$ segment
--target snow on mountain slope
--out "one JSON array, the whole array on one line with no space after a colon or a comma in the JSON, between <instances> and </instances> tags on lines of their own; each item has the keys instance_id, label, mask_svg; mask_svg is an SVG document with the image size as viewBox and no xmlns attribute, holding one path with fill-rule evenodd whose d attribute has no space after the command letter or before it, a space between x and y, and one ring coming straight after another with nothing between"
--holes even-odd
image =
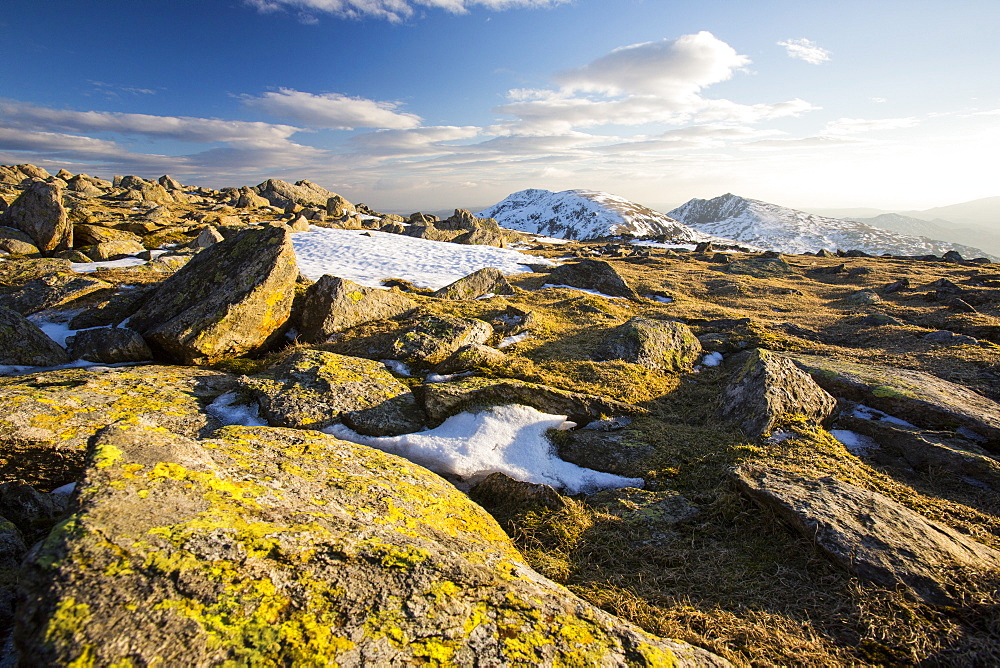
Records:
<instances>
[{"instance_id":1,"label":"snow on mountain slope","mask_svg":"<svg viewBox=\"0 0 1000 668\"><path fill-rule=\"evenodd\" d=\"M559 192L537 189L528 189L511 194L501 202L474 215L478 217L494 218L502 227L552 237L579 240L603 236L626 234L638 236L666 236L678 242L719 241L711 236L692 229L663 214L620 197L603 192L584 190L570 190Z\"/></svg>"},{"instance_id":2,"label":"snow on mountain slope","mask_svg":"<svg viewBox=\"0 0 1000 668\"><path fill-rule=\"evenodd\" d=\"M787 253L798 254L824 249L832 251L854 249L877 255L882 254L910 255L941 254L953 249L968 258L988 256L985 252L977 248L915 236L895 233L858 222L824 217L752 199L727 194L710 200L694 199L669 212L669 216L702 232Z\"/></svg>"}]
</instances>

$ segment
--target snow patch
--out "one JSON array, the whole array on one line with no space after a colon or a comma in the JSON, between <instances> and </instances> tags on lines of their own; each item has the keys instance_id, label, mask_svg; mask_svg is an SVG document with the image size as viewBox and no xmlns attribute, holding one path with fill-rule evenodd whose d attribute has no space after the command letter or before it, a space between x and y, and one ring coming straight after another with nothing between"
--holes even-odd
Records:
<instances>
[{"instance_id":1,"label":"snow patch","mask_svg":"<svg viewBox=\"0 0 1000 668\"><path fill-rule=\"evenodd\" d=\"M530 332L523 332L518 334L506 337L500 341L497 347L502 349L516 344L525 340L530 337Z\"/></svg>"},{"instance_id":2,"label":"snow patch","mask_svg":"<svg viewBox=\"0 0 1000 668\"><path fill-rule=\"evenodd\" d=\"M293 235L292 240L300 272L310 280L317 280L327 273L370 287L382 288L382 280L393 278L404 279L421 288L438 289L485 267L495 267L506 275L530 272L526 264L556 266L551 261L512 250L490 246L457 244L433 241L377 231L345 230L311 226L309 230Z\"/></svg>"},{"instance_id":3,"label":"snow patch","mask_svg":"<svg viewBox=\"0 0 1000 668\"><path fill-rule=\"evenodd\" d=\"M344 440L374 447L398 455L441 474L454 475L466 480L476 480L496 471L522 481L547 484L571 493L591 493L602 489L644 486L641 478L628 478L584 468L558 458L545 432L563 425L567 417L542 413L533 408L509 404L474 413L462 413L451 417L436 429L393 437L373 437L363 436L342 425L334 425L322 430Z\"/></svg>"},{"instance_id":4,"label":"snow patch","mask_svg":"<svg viewBox=\"0 0 1000 668\"><path fill-rule=\"evenodd\" d=\"M612 296L593 290L580 288L578 287L560 284L547 284L542 285L541 289L552 288L559 288L572 290L586 293L607 299L628 301L628 298L624 297Z\"/></svg>"},{"instance_id":5,"label":"snow patch","mask_svg":"<svg viewBox=\"0 0 1000 668\"><path fill-rule=\"evenodd\" d=\"M852 417L862 419L879 421L906 427L915 427L915 425L901 419L895 417L876 409L858 403L855 407L852 413Z\"/></svg>"},{"instance_id":6,"label":"snow patch","mask_svg":"<svg viewBox=\"0 0 1000 668\"><path fill-rule=\"evenodd\" d=\"M711 367L717 367L723 362L723 354L719 352L711 352L704 355L704 356L700 363L704 366Z\"/></svg>"},{"instance_id":7,"label":"snow patch","mask_svg":"<svg viewBox=\"0 0 1000 668\"><path fill-rule=\"evenodd\" d=\"M258 426L268 426L268 423L262 420L259 414L259 407L255 404L245 404L239 403L240 399L235 392L227 392L218 397L205 408L207 412L221 421L223 425Z\"/></svg>"},{"instance_id":8,"label":"snow patch","mask_svg":"<svg viewBox=\"0 0 1000 668\"><path fill-rule=\"evenodd\" d=\"M71 269L78 273L90 273L102 268L123 268L146 264L147 261L136 257L127 257L122 259L106 261L82 263L71 263Z\"/></svg>"},{"instance_id":9,"label":"snow patch","mask_svg":"<svg viewBox=\"0 0 1000 668\"><path fill-rule=\"evenodd\" d=\"M878 448L878 444L871 438L849 430L831 430L831 435L843 445L849 451L856 455L864 455Z\"/></svg>"}]
</instances>

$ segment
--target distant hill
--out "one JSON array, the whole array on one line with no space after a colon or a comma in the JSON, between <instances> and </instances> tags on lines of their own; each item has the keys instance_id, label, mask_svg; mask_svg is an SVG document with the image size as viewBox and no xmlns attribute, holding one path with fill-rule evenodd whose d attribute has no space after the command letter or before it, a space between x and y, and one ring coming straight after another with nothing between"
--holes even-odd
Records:
<instances>
[{"instance_id":1,"label":"distant hill","mask_svg":"<svg viewBox=\"0 0 1000 668\"><path fill-rule=\"evenodd\" d=\"M696 243L702 241L716 240L712 236L693 229L662 213L609 193L586 190L570 190L559 192L537 189L528 189L511 194L501 202L476 214L480 217L493 218L503 227L552 237L579 240L611 235L630 234L637 236L666 236L677 242Z\"/></svg>"},{"instance_id":2,"label":"distant hill","mask_svg":"<svg viewBox=\"0 0 1000 668\"><path fill-rule=\"evenodd\" d=\"M727 194L710 200L695 199L669 212L669 216L702 232L788 253L801 253L819 250L855 249L874 254L919 255L926 254L941 254L954 249L967 258L990 256L979 248L957 243L936 240L919 235L895 232L862 222L821 216L757 200Z\"/></svg>"}]
</instances>

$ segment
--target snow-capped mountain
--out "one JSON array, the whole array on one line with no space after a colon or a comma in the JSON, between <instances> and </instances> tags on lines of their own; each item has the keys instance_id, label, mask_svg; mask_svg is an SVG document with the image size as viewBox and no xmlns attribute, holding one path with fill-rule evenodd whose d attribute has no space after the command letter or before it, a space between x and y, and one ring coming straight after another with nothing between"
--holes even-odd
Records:
<instances>
[{"instance_id":1,"label":"snow-capped mountain","mask_svg":"<svg viewBox=\"0 0 1000 668\"><path fill-rule=\"evenodd\" d=\"M579 240L611 235L630 234L637 236L666 236L679 243L696 243L702 241L719 241L713 237L684 225L664 214L612 194L587 190L571 190L556 192L540 189L526 189L512 194L497 204L476 214L477 217L494 218L502 227L551 237Z\"/></svg>"},{"instance_id":2,"label":"snow-capped mountain","mask_svg":"<svg viewBox=\"0 0 1000 668\"><path fill-rule=\"evenodd\" d=\"M710 200L694 199L669 212L669 216L704 233L733 239L738 242L760 246L786 253L797 254L819 250L856 249L872 254L920 255L929 254L941 255L949 250L955 250L967 258L986 257L987 253L978 248L916 236L896 233L859 222L825 217L731 194L726 194Z\"/></svg>"}]
</instances>

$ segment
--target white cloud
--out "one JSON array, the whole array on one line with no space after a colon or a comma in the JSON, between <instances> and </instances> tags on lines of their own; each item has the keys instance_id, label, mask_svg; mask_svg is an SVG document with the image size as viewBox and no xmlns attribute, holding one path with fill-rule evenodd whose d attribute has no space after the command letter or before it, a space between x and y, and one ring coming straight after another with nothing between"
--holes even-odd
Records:
<instances>
[{"instance_id":1,"label":"white cloud","mask_svg":"<svg viewBox=\"0 0 1000 668\"><path fill-rule=\"evenodd\" d=\"M445 146L447 142L473 138L480 134L480 128L473 126L432 126L427 127L399 130L386 130L354 136L350 142L357 152L369 155L387 155L391 156L416 155L427 155L454 150L454 147Z\"/></svg>"},{"instance_id":2,"label":"white cloud","mask_svg":"<svg viewBox=\"0 0 1000 668\"><path fill-rule=\"evenodd\" d=\"M709 99L701 93L708 86L727 80L750 63L750 59L707 31L695 34L621 47L581 67L558 73L554 78L560 86L557 90L534 89L514 89L508 92L508 103L496 108L496 112L518 119L501 126L509 134L565 134L577 128L589 128L606 125L682 124L692 122L722 122L751 123L769 119L798 115L817 108L800 99L774 104L746 105L723 99Z\"/></svg>"},{"instance_id":3,"label":"white cloud","mask_svg":"<svg viewBox=\"0 0 1000 668\"><path fill-rule=\"evenodd\" d=\"M707 31L702 31L696 34L685 35L673 40L667 39L621 47L582 67L565 71L555 76L555 80L568 91L598 92L613 95L629 94L648 95L674 100L684 100L707 86L731 78L734 71L749 64L749 59Z\"/></svg>"},{"instance_id":4,"label":"white cloud","mask_svg":"<svg viewBox=\"0 0 1000 668\"><path fill-rule=\"evenodd\" d=\"M847 135L876 131L914 127L919 124L919 120L912 117L900 118L878 119L870 120L862 119L842 118L829 122L824 130L823 134L836 136Z\"/></svg>"},{"instance_id":5,"label":"white cloud","mask_svg":"<svg viewBox=\"0 0 1000 668\"><path fill-rule=\"evenodd\" d=\"M375 17L394 22L400 22L413 16L421 8L441 9L454 14L462 14L477 6L492 10L503 10L515 8L545 8L565 3L570 0L243 0L246 4L264 13L274 12L286 9L296 11L301 21L310 22L310 12L326 13L345 18Z\"/></svg>"},{"instance_id":6,"label":"white cloud","mask_svg":"<svg viewBox=\"0 0 1000 668\"><path fill-rule=\"evenodd\" d=\"M302 128L258 122L230 121L189 117L161 116L114 112L60 110L33 105L15 100L0 100L0 119L9 127L19 127L29 130L79 132L109 132L199 143L236 141L281 142Z\"/></svg>"},{"instance_id":7,"label":"white cloud","mask_svg":"<svg viewBox=\"0 0 1000 668\"><path fill-rule=\"evenodd\" d=\"M776 43L780 46L784 46L786 50L786 54L792 58L802 60L808 63L817 65L830 60L830 52L808 39L791 39Z\"/></svg>"},{"instance_id":8,"label":"white cloud","mask_svg":"<svg viewBox=\"0 0 1000 668\"><path fill-rule=\"evenodd\" d=\"M418 115L396 111L400 104L393 102L382 102L356 97L350 97L337 93L315 94L284 88L274 92L268 92L260 97L244 97L244 104L274 117L286 119L312 127L345 130L365 128L405 129L419 127L421 120Z\"/></svg>"}]
</instances>

